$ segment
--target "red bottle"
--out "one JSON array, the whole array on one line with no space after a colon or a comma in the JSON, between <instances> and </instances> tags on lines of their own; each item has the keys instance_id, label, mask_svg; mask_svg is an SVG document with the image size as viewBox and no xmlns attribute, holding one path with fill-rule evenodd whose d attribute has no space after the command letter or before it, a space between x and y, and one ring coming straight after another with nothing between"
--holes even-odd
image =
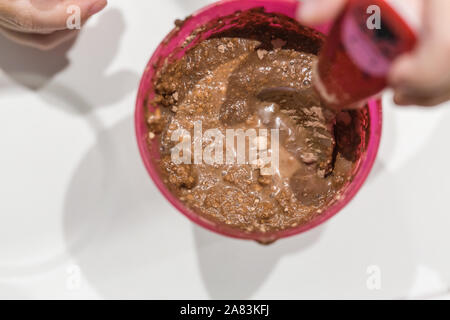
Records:
<instances>
[{"instance_id":1,"label":"red bottle","mask_svg":"<svg viewBox=\"0 0 450 320\"><path fill-rule=\"evenodd\" d=\"M413 49L417 41L417 36L413 30L411 22L404 18L406 10L402 10L403 18L394 8L392 1L378 0L350 0L346 8L333 25L327 40L322 49L316 69L314 83L325 104L332 108L340 109L345 108L354 108L364 103L367 99L383 90L387 85L387 76L392 62L400 55ZM411 4L411 0L399 0L405 3Z\"/></svg>"}]
</instances>

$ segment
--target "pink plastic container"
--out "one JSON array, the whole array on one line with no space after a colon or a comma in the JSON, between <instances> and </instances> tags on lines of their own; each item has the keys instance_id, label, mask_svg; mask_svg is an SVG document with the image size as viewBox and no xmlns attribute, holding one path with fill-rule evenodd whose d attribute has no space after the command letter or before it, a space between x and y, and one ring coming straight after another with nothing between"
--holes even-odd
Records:
<instances>
[{"instance_id":1,"label":"pink plastic container","mask_svg":"<svg viewBox=\"0 0 450 320\"><path fill-rule=\"evenodd\" d=\"M239 10L243 11L258 7L264 7L267 12L281 13L294 19L299 5L298 0L226 0L217 2L198 11L178 29L174 29L163 41L156 50L149 62L142 77L137 98L135 114L135 126L138 145L142 159L147 170L157 187L172 205L193 222L205 228L220 234L236 238L254 240L263 243L269 243L281 238L293 236L307 231L321 224L332 217L347 205L360 189L368 176L374 163L380 143L382 122L382 109L380 100L369 100L368 105L368 119L370 123L367 133L365 149L361 155L358 167L353 180L344 191L340 200L335 202L323 213L308 223L298 227L271 233L248 233L222 225L217 224L200 216L188 208L167 189L160 177L158 169L154 161L159 158L159 151L157 147L150 148L147 142L146 103L153 86L153 77L155 72L153 66L174 52L177 52L177 57L183 56L184 52L181 47L188 36L197 28L211 21L234 13ZM316 27L318 31L326 33L328 29L328 25Z\"/></svg>"}]
</instances>

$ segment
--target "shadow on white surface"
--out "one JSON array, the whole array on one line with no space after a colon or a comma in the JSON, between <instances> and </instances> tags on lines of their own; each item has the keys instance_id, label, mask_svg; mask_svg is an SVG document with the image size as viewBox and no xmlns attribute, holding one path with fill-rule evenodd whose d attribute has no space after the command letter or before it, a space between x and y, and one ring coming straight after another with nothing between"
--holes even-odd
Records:
<instances>
[{"instance_id":1,"label":"shadow on white surface","mask_svg":"<svg viewBox=\"0 0 450 320\"><path fill-rule=\"evenodd\" d=\"M53 82L42 92L42 96L48 103L60 108L64 106L64 99L69 101L73 98L75 103L80 102L77 112L82 114L103 107L109 106L120 100L126 95L137 90L139 83L139 76L135 71L119 68L118 70L111 68L118 53L126 27L123 14L119 9L107 9L99 15L95 24L87 24L78 40L77 44L70 53L72 62L70 67L58 83ZM75 111L69 108L69 112Z\"/></svg>"},{"instance_id":2,"label":"shadow on white surface","mask_svg":"<svg viewBox=\"0 0 450 320\"><path fill-rule=\"evenodd\" d=\"M51 51L42 51L18 45L0 36L0 46L2 50L0 57L0 68L16 83L32 90L38 91L41 98L49 105L53 105L59 110L77 114L85 114L96 109L113 104L138 87L139 75L135 72L123 69L111 72L108 70L113 62L120 47L121 38L124 33L126 27L123 15L118 9L108 9L99 15L97 23L93 25L89 23L85 26L78 38ZM57 81L51 81L60 73L62 74Z\"/></svg>"},{"instance_id":3,"label":"shadow on white surface","mask_svg":"<svg viewBox=\"0 0 450 320\"><path fill-rule=\"evenodd\" d=\"M183 268L179 262L171 263L161 271L161 264L182 252L187 251L185 237L189 237L190 232L189 225L185 219L171 209L152 183L140 159L135 140L132 118L128 118L112 128L101 133L95 146L86 154L75 173L67 193L64 216L64 229L66 242L70 253L80 267L83 274L95 289L105 298L167 298L170 293L176 295L180 292L168 289L180 287L179 277L187 280L192 278L189 271Z\"/></svg>"},{"instance_id":4,"label":"shadow on white surface","mask_svg":"<svg viewBox=\"0 0 450 320\"><path fill-rule=\"evenodd\" d=\"M215 299L251 299L254 295L271 275L280 259L284 256L293 253L297 254L306 249L314 246L314 243L319 239L324 227L322 226L304 234L290 239L284 239L267 246L261 245L256 242L230 239L219 236L195 226L194 231L200 270L204 284L208 291L210 298Z\"/></svg>"},{"instance_id":5,"label":"shadow on white surface","mask_svg":"<svg viewBox=\"0 0 450 320\"><path fill-rule=\"evenodd\" d=\"M66 43L51 51L42 51L17 44L6 38L0 34L0 46L1 50L0 61L0 69L16 83L34 90L41 88L57 74L69 66L69 60L67 56L68 52L74 43L74 40Z\"/></svg>"},{"instance_id":6,"label":"shadow on white surface","mask_svg":"<svg viewBox=\"0 0 450 320\"><path fill-rule=\"evenodd\" d=\"M223 240L215 240L202 230L195 231L201 270L205 285L211 297L224 299L243 298L309 299L387 298L404 297L409 291L414 279L414 257L406 224L407 218L396 210L395 190L386 188L387 196L380 200L381 195L361 195L358 201L323 226L306 234L280 241L272 246L265 247ZM380 267L382 285L381 290L369 290L366 283L369 276L367 268L374 265Z\"/></svg>"},{"instance_id":7,"label":"shadow on white surface","mask_svg":"<svg viewBox=\"0 0 450 320\"><path fill-rule=\"evenodd\" d=\"M405 296L409 298L435 298L450 287L450 258L446 253L450 248L447 230L450 226L450 219L447 200L450 189L450 184L446 169L450 154L449 150L446 146L450 133L448 124L450 120L449 103L435 108L407 107L396 107L391 101L393 93L385 94L384 105L384 127L380 154L368 181L369 185L382 175L383 185L377 193L384 192L387 201L399 204L392 208L392 214L396 217L400 214L405 217L405 225L410 236L410 245L414 250L414 279L410 293ZM395 197L390 196L390 190L395 190ZM418 144L417 138L424 139L423 143ZM422 269L428 270L428 275L423 275ZM408 151L405 156L401 151ZM396 139L398 134L402 139ZM389 159L395 159L394 164ZM433 273L433 277L428 276Z\"/></svg>"},{"instance_id":8,"label":"shadow on white surface","mask_svg":"<svg viewBox=\"0 0 450 320\"><path fill-rule=\"evenodd\" d=\"M79 39L74 53L79 59L69 66L66 55L69 44L50 52L43 52L17 45L5 39L0 39L0 44L6 46L6 55L0 54L0 68L7 67L8 75L16 82L7 84L3 89L15 88L17 84L22 85L30 90L36 90L36 98L42 98L45 102L61 111L76 115L83 115L101 106L105 106L113 103L137 88L138 75L128 71L119 71L108 75L107 70L113 61L118 49L120 37L124 30L125 26L122 15L118 10L110 10L100 17L98 25L87 27L86 33ZM42 246L42 253L32 259L28 256L20 256L21 248L33 247L26 242L36 242L41 236L44 240L48 236L46 226L39 225L33 229L33 234L22 236L16 245L18 249L14 259L8 258L0 259L0 278L6 279L42 273L53 269L66 261L66 253L57 248ZM94 136L103 131L104 126L102 118L93 113L81 118L88 126ZM55 75L67 66L68 80L51 81ZM50 211L47 215L41 207L36 207L36 216L41 213L44 218L51 216ZM16 220L3 222L3 228L8 228L8 224L20 223ZM52 191L52 181L45 181L41 183ZM91 49L98 47L96 43L102 43L103 47L96 52ZM48 155L50 161L55 161L55 151ZM34 212L28 212L23 215L32 217ZM101 155L106 153L102 150L98 150ZM51 174L58 175L57 171ZM86 73L88 69L92 74ZM110 34L109 38L104 34ZM97 91L101 93L96 96Z\"/></svg>"},{"instance_id":9,"label":"shadow on white surface","mask_svg":"<svg viewBox=\"0 0 450 320\"><path fill-rule=\"evenodd\" d=\"M448 142L450 135L449 129L450 115L448 103L444 108L433 110L442 114L442 119L426 145L403 167L396 173L395 178L403 182L402 186L408 191L402 193L402 209L409 218L409 223L414 234L414 244L420 253L420 259L419 263L434 271L445 283L446 287L450 288L450 244L448 237L450 226L450 210L449 206L450 182L448 175L448 166L450 159L450 152ZM421 125L418 123L418 131Z\"/></svg>"}]
</instances>

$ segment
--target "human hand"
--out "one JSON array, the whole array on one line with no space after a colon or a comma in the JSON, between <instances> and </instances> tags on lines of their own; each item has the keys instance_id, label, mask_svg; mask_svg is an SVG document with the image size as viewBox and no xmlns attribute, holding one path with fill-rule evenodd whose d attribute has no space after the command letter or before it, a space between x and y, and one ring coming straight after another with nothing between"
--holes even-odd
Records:
<instances>
[{"instance_id":1,"label":"human hand","mask_svg":"<svg viewBox=\"0 0 450 320\"><path fill-rule=\"evenodd\" d=\"M0 0L0 32L8 38L21 44L44 50L49 50L74 37L78 33L78 29L69 29L68 21L72 14L77 12L70 10L74 5L79 9L81 25L90 17L103 9L107 5L107 0Z\"/></svg>"},{"instance_id":2,"label":"human hand","mask_svg":"<svg viewBox=\"0 0 450 320\"><path fill-rule=\"evenodd\" d=\"M441 103L450 100L450 38L448 31L450 24L450 0L423 0L422 20L423 24L418 44L414 51L400 56L394 63L388 76L389 85L395 90L394 101L399 105L412 105L433 106ZM313 25L332 20L341 12L348 0L309 0L304 2L299 15L299 20L308 25Z\"/></svg>"}]
</instances>

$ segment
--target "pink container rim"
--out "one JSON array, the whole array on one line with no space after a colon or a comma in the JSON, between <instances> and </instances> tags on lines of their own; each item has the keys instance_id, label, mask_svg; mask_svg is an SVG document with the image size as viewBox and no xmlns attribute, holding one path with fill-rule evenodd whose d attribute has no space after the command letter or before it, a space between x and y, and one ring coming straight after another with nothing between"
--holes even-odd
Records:
<instances>
[{"instance_id":1,"label":"pink container rim","mask_svg":"<svg viewBox=\"0 0 450 320\"><path fill-rule=\"evenodd\" d=\"M181 28L177 34L170 33L161 43L155 51L148 63L142 76L137 96L135 114L135 129L139 151L145 167L156 186L166 199L179 211L193 222L209 230L229 237L241 239L254 240L264 243L270 242L302 233L312 229L330 219L344 208L355 196L361 188L371 171L377 155L381 139L382 119L382 107L380 99L371 99L368 103L369 116L370 122L369 139L366 152L361 159L360 166L352 181L345 190L342 200L335 202L323 213L308 223L297 227L275 232L265 233L249 233L222 225L217 224L199 215L188 208L175 196L169 191L159 176L159 172L152 161L152 155L148 147L147 138L148 133L145 112L145 101L154 76L153 64L161 58L169 55L196 28L214 19L231 14L239 10L243 11L258 7L264 7L266 11L283 14L294 19L297 11L301 5L297 0L222 0L207 6L195 13ZM329 24L315 27L316 30L327 33Z\"/></svg>"}]
</instances>

